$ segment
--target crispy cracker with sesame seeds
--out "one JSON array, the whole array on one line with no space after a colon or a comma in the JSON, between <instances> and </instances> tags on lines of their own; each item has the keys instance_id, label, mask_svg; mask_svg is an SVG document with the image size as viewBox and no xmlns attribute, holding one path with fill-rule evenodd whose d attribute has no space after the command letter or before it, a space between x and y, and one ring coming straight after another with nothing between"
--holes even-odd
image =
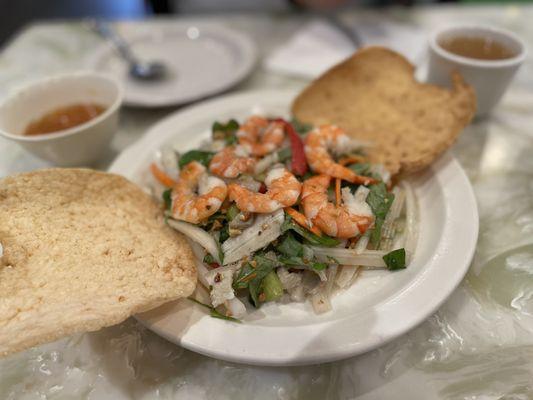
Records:
<instances>
[{"instance_id":1,"label":"crispy cracker with sesame seeds","mask_svg":"<svg viewBox=\"0 0 533 400\"><path fill-rule=\"evenodd\" d=\"M309 85L293 102L292 113L297 120L317 126L324 124L335 124L343 128L350 136L374 144L367 152L370 162L384 164L392 174L408 174L424 169L453 144L459 134L474 116L476 108L476 98L473 90L457 72L452 75L452 89L417 82L414 77L414 66L400 54L382 47L367 47L357 52L347 60L335 66Z\"/></svg>"}]
</instances>

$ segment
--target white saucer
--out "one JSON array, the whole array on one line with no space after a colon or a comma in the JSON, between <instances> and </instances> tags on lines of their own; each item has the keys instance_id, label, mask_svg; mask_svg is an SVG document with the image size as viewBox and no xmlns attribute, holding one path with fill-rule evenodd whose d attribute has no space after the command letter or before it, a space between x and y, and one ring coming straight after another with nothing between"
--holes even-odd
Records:
<instances>
[{"instance_id":1,"label":"white saucer","mask_svg":"<svg viewBox=\"0 0 533 400\"><path fill-rule=\"evenodd\" d=\"M255 64L257 56L254 44L245 34L220 26L211 26L177 24L172 26L166 25L156 26L148 32L136 34L123 34L137 56L143 60L164 62L169 68L169 78L158 82L143 82L135 81L128 76L128 68L109 43L105 43L89 56L87 62L88 67L118 79L124 85L124 104L142 107L157 107L183 104L224 91L244 79L251 71Z\"/></svg>"}]
</instances>

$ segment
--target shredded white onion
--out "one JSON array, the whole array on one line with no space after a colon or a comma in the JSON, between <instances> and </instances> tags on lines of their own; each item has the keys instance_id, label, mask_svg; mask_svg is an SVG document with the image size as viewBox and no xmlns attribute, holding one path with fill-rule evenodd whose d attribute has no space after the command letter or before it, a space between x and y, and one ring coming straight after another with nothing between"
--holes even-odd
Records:
<instances>
[{"instance_id":1,"label":"shredded white onion","mask_svg":"<svg viewBox=\"0 0 533 400\"><path fill-rule=\"evenodd\" d=\"M364 235L360 237L355 246L354 250L356 254L360 254L364 252L367 248L370 238L370 232L371 231L367 230Z\"/></svg>"},{"instance_id":2,"label":"shredded white onion","mask_svg":"<svg viewBox=\"0 0 533 400\"><path fill-rule=\"evenodd\" d=\"M229 316L236 317L234 318L239 318L243 317L246 313L246 308L244 304L237 297L233 297L232 299L226 301L224 304L228 312Z\"/></svg>"},{"instance_id":3,"label":"shredded white onion","mask_svg":"<svg viewBox=\"0 0 533 400\"><path fill-rule=\"evenodd\" d=\"M316 246L312 246L315 255L320 261L330 263L332 258L336 260L341 265L346 265L383 268L387 266L382 258L387 252L376 250L366 250L358 255L354 249L331 248Z\"/></svg>"},{"instance_id":4,"label":"shredded white onion","mask_svg":"<svg viewBox=\"0 0 533 400\"><path fill-rule=\"evenodd\" d=\"M256 217L254 224L248 228L242 231L240 235L226 240L222 245L222 249L224 254L224 265L232 263L239 260L255 251L264 247L276 239L281 235L281 226L284 220L284 211L281 209L271 214L266 214Z\"/></svg>"},{"instance_id":5,"label":"shredded white onion","mask_svg":"<svg viewBox=\"0 0 533 400\"><path fill-rule=\"evenodd\" d=\"M260 174L264 172L272 165L278 162L279 161L278 152L274 152L266 156L257 162L254 168L254 174Z\"/></svg>"},{"instance_id":6,"label":"shredded white onion","mask_svg":"<svg viewBox=\"0 0 533 400\"><path fill-rule=\"evenodd\" d=\"M394 199L389 210L386 216L381 229L381 236L383 239L380 248L383 250L391 250L392 246L392 241L394 238L394 234L396 230L396 222L400 215L403 209L405 202L405 191L401 189L396 185L392 191L394 195Z\"/></svg>"},{"instance_id":7,"label":"shredded white onion","mask_svg":"<svg viewBox=\"0 0 533 400\"><path fill-rule=\"evenodd\" d=\"M315 272L313 272L310 270L304 270L302 274L302 285L304 292L310 294L314 293L317 289L321 282L318 276Z\"/></svg>"},{"instance_id":8,"label":"shredded white onion","mask_svg":"<svg viewBox=\"0 0 533 400\"><path fill-rule=\"evenodd\" d=\"M200 144L199 149L204 151L217 152L221 151L226 145L225 141L221 139L214 140L208 139L206 139Z\"/></svg>"},{"instance_id":9,"label":"shredded white onion","mask_svg":"<svg viewBox=\"0 0 533 400\"><path fill-rule=\"evenodd\" d=\"M205 251L198 243L194 242L187 237L187 240L192 250L195 257L195 262L197 269L197 273L198 279L203 286L209 291L209 284L206 278L206 276L209 271L203 262L203 256L205 255Z\"/></svg>"},{"instance_id":10,"label":"shredded white onion","mask_svg":"<svg viewBox=\"0 0 533 400\"><path fill-rule=\"evenodd\" d=\"M155 157L157 163L160 168L169 176L176 181L178 179L179 175L178 157L176 153L172 148L164 147L156 152Z\"/></svg>"},{"instance_id":11,"label":"shredded white onion","mask_svg":"<svg viewBox=\"0 0 533 400\"><path fill-rule=\"evenodd\" d=\"M261 182L259 182L255 180L250 176L244 176L235 181L241 186L253 192L258 192L261 186Z\"/></svg>"},{"instance_id":12,"label":"shredded white onion","mask_svg":"<svg viewBox=\"0 0 533 400\"><path fill-rule=\"evenodd\" d=\"M321 314L331 310L332 309L330 301L326 291L326 284L324 283L311 297L311 302L313 309L316 314Z\"/></svg>"},{"instance_id":13,"label":"shredded white onion","mask_svg":"<svg viewBox=\"0 0 533 400\"><path fill-rule=\"evenodd\" d=\"M371 169L371 173L372 172L379 175L385 184L388 184L390 181L391 175L389 171L387 170L383 164L373 164L370 169Z\"/></svg>"},{"instance_id":14,"label":"shredded white onion","mask_svg":"<svg viewBox=\"0 0 533 400\"><path fill-rule=\"evenodd\" d=\"M210 292L211 302L214 307L216 307L234 298L235 294L232 286L234 270L232 267L220 267L209 271L206 275L206 279L211 289Z\"/></svg>"},{"instance_id":15,"label":"shredded white onion","mask_svg":"<svg viewBox=\"0 0 533 400\"><path fill-rule=\"evenodd\" d=\"M279 267L276 272L284 289L288 291L302 284L302 273L289 272L286 267Z\"/></svg>"},{"instance_id":16,"label":"shredded white onion","mask_svg":"<svg viewBox=\"0 0 533 400\"><path fill-rule=\"evenodd\" d=\"M405 233L402 233L397 235L396 236L394 239L394 242L392 243L391 250L394 249L406 248L405 247L405 242L406 236L405 238Z\"/></svg>"},{"instance_id":17,"label":"shredded white onion","mask_svg":"<svg viewBox=\"0 0 533 400\"><path fill-rule=\"evenodd\" d=\"M349 287L353 279L358 273L361 267L345 265L340 267L340 269L336 277L335 282L339 288L344 288Z\"/></svg>"},{"instance_id":18,"label":"shredded white onion","mask_svg":"<svg viewBox=\"0 0 533 400\"><path fill-rule=\"evenodd\" d=\"M293 301L297 302L301 302L305 300L304 286L303 285L299 285L294 288L288 290L288 294L290 295L290 299Z\"/></svg>"},{"instance_id":19,"label":"shredded white onion","mask_svg":"<svg viewBox=\"0 0 533 400\"><path fill-rule=\"evenodd\" d=\"M169 218L167 222L169 226L178 231L182 233L195 242L201 245L219 264L220 262L217 243L214 238L207 232L199 227L189 223L172 219Z\"/></svg>"},{"instance_id":20,"label":"shredded white onion","mask_svg":"<svg viewBox=\"0 0 533 400\"><path fill-rule=\"evenodd\" d=\"M320 271L313 270L318 276L322 282L326 282L327 280L327 276L325 270L318 270Z\"/></svg>"},{"instance_id":21,"label":"shredded white onion","mask_svg":"<svg viewBox=\"0 0 533 400\"><path fill-rule=\"evenodd\" d=\"M328 267L326 271L326 281L327 279L326 288L326 293L330 298L333 287L338 270L338 266L334 264Z\"/></svg>"},{"instance_id":22,"label":"shredded white onion","mask_svg":"<svg viewBox=\"0 0 533 400\"><path fill-rule=\"evenodd\" d=\"M405 239L406 261L408 264L412 255L416 249L418 234L418 209L416 200L413 189L409 183L402 181L400 184L405 191L406 195L406 218Z\"/></svg>"},{"instance_id":23,"label":"shredded white onion","mask_svg":"<svg viewBox=\"0 0 533 400\"><path fill-rule=\"evenodd\" d=\"M303 250L302 258L305 260L312 260L314 256L314 253L311 247L312 246L304 245L302 246Z\"/></svg>"}]
</instances>

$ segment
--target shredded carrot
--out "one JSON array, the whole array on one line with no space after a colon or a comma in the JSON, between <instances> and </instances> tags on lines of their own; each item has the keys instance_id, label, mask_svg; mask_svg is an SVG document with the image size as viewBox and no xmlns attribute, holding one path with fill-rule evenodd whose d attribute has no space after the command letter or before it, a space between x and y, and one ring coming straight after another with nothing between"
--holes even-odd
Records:
<instances>
[{"instance_id":1,"label":"shredded carrot","mask_svg":"<svg viewBox=\"0 0 533 400\"><path fill-rule=\"evenodd\" d=\"M151 172L156 179L162 184L167 187L171 187L175 186L176 182L156 165L155 163L151 163L150 168Z\"/></svg>"},{"instance_id":2,"label":"shredded carrot","mask_svg":"<svg viewBox=\"0 0 533 400\"><path fill-rule=\"evenodd\" d=\"M336 178L335 181L335 197L336 205L337 207L341 205L341 180L340 178Z\"/></svg>"},{"instance_id":3,"label":"shredded carrot","mask_svg":"<svg viewBox=\"0 0 533 400\"><path fill-rule=\"evenodd\" d=\"M338 163L341 165L345 166L346 165L356 163L361 163L365 162L365 158L361 156L355 155L351 155L353 156L348 156L340 159Z\"/></svg>"},{"instance_id":4,"label":"shredded carrot","mask_svg":"<svg viewBox=\"0 0 533 400\"><path fill-rule=\"evenodd\" d=\"M309 220L302 214L291 207L286 207L285 210L294 220L297 223L301 226L305 228L315 234L319 236L322 236L322 231L316 226L311 224Z\"/></svg>"}]
</instances>

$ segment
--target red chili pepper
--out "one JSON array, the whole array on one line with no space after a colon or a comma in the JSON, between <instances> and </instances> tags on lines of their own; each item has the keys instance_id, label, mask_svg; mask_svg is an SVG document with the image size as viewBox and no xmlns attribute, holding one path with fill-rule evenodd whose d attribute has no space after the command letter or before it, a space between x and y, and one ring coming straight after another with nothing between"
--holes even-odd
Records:
<instances>
[{"instance_id":1,"label":"red chili pepper","mask_svg":"<svg viewBox=\"0 0 533 400\"><path fill-rule=\"evenodd\" d=\"M267 188L265 184L263 183L261 183L261 184L258 191L263 194L267 192Z\"/></svg>"},{"instance_id":2,"label":"red chili pepper","mask_svg":"<svg viewBox=\"0 0 533 400\"><path fill-rule=\"evenodd\" d=\"M215 262L207 264L213 269L220 267L220 264L219 264Z\"/></svg>"},{"instance_id":3,"label":"red chili pepper","mask_svg":"<svg viewBox=\"0 0 533 400\"><path fill-rule=\"evenodd\" d=\"M283 119L279 118L275 120L284 124L284 128L290 140L291 150L292 154L291 163L291 170L294 174L302 176L307 172L308 168L304 148L304 143L291 124Z\"/></svg>"}]
</instances>

